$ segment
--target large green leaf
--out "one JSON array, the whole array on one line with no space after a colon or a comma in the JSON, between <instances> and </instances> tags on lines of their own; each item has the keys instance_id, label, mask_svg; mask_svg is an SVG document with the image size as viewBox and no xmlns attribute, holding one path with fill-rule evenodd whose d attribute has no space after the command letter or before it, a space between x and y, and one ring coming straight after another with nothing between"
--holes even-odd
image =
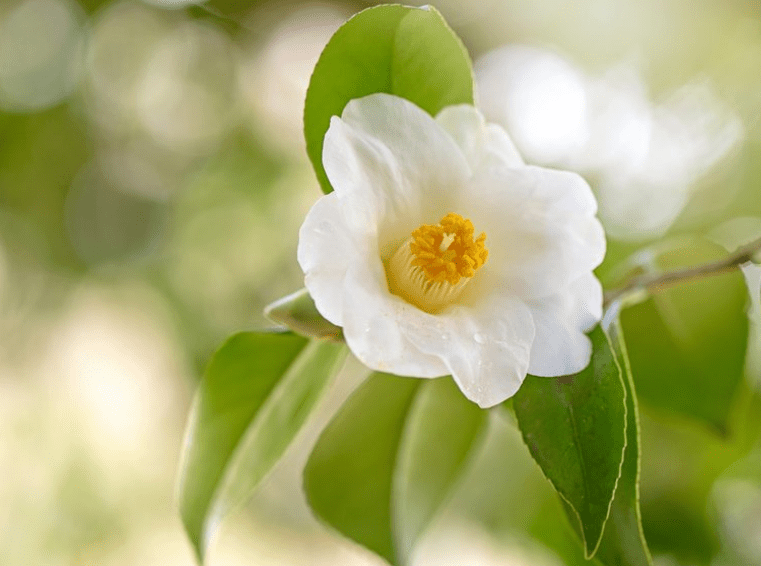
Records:
<instances>
[{"instance_id":1,"label":"large green leaf","mask_svg":"<svg viewBox=\"0 0 761 566\"><path fill-rule=\"evenodd\" d=\"M587 557L594 556L601 539L622 466L626 441L626 395L621 371L602 328L596 327L590 335L593 346L592 361L586 369L575 375L559 378L528 377L514 398L514 409L523 438L534 459L577 518Z\"/></svg>"},{"instance_id":2,"label":"large green leaf","mask_svg":"<svg viewBox=\"0 0 761 566\"><path fill-rule=\"evenodd\" d=\"M618 316L618 304L612 306L602 324L623 373L623 381L626 388L627 422L627 440L622 469L601 543L596 556L606 566L652 566L652 559L642 529L639 498L640 462L640 432L637 400L625 343Z\"/></svg>"},{"instance_id":3,"label":"large green leaf","mask_svg":"<svg viewBox=\"0 0 761 566\"><path fill-rule=\"evenodd\" d=\"M307 150L322 188L326 193L332 190L322 164L323 140L332 116L339 115L350 100L378 92L389 93L408 99L433 115L446 106L459 103L473 103L473 84L471 64L466 50L438 12L432 7L415 8L396 5L381 5L363 11L353 17L338 30L326 46L314 70L307 93L304 116L304 127Z\"/></svg>"},{"instance_id":4,"label":"large green leaf","mask_svg":"<svg viewBox=\"0 0 761 566\"><path fill-rule=\"evenodd\" d=\"M460 474L484 424L487 413L465 399L450 379L420 380L375 373L355 392L327 427L318 441L304 471L305 489L310 506L320 518L346 536L373 551L393 564L406 564L415 542L446 498Z\"/></svg>"},{"instance_id":5,"label":"large green leaf","mask_svg":"<svg viewBox=\"0 0 761 566\"><path fill-rule=\"evenodd\" d=\"M247 499L260 480L272 467L303 424L346 351L341 345L329 342L312 342L292 334L244 332L231 337L214 355L202 379L189 417L187 433L180 471L179 495L181 515L187 532L201 561L221 520Z\"/></svg>"},{"instance_id":6,"label":"large green leaf","mask_svg":"<svg viewBox=\"0 0 761 566\"><path fill-rule=\"evenodd\" d=\"M743 378L748 336L748 319L745 311L748 294L742 274L738 270L721 275L706 277L656 291L647 301L622 310L621 321L626 333L632 370L640 397L650 405L676 412L701 420L720 433L725 433L730 412L739 386ZM713 260L726 254L721 247L701 239L689 239L670 246L666 251L650 253L656 269L670 270Z\"/></svg>"}]
</instances>

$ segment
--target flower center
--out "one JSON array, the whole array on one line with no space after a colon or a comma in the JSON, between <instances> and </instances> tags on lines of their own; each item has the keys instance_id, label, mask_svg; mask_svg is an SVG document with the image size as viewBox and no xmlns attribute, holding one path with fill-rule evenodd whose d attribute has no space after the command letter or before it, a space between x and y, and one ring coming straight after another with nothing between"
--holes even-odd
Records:
<instances>
[{"instance_id":1,"label":"flower center","mask_svg":"<svg viewBox=\"0 0 761 566\"><path fill-rule=\"evenodd\" d=\"M483 232L474 240L474 228L472 222L455 213L449 213L436 225L422 225L411 233L411 237L402 244L388 262L387 277L390 291L425 311L432 313L438 312L456 300L479 268L486 262L488 251L484 244L487 235Z\"/></svg>"}]
</instances>

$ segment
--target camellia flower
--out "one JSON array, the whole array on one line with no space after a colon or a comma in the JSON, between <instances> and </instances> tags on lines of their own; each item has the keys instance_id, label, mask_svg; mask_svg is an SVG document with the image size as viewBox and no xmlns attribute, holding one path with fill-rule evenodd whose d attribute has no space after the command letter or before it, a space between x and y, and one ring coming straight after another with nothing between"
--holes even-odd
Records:
<instances>
[{"instance_id":1,"label":"camellia flower","mask_svg":"<svg viewBox=\"0 0 761 566\"><path fill-rule=\"evenodd\" d=\"M605 236L596 216L597 204L587 183L575 173L525 165L505 131L487 122L473 106L461 105L444 108L435 119L407 100L386 94L375 94L349 102L340 118L334 116L324 139L323 164L334 191L317 200L300 229L298 260L305 274L305 284L322 316L343 329L345 340L355 356L371 369L425 379L450 374L466 396L483 407L492 406L515 394L527 373L541 376L558 376L578 372L590 362L591 345L584 333L601 318L602 290L592 270L601 263L605 250Z\"/></svg>"}]
</instances>

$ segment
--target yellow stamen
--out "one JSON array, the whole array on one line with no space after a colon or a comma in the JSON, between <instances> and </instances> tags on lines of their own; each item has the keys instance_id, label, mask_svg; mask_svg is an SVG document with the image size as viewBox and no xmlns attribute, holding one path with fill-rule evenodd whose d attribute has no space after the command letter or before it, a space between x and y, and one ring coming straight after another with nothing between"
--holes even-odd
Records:
<instances>
[{"instance_id":1,"label":"yellow stamen","mask_svg":"<svg viewBox=\"0 0 761 566\"><path fill-rule=\"evenodd\" d=\"M438 312L455 301L460 295L469 281L487 260L488 252L484 244L486 236L483 232L474 240L474 228L472 222L455 213L449 213L436 225L422 225L411 233L411 237L403 243L389 261L387 268L387 276L390 291L427 312Z\"/></svg>"},{"instance_id":2,"label":"yellow stamen","mask_svg":"<svg viewBox=\"0 0 761 566\"><path fill-rule=\"evenodd\" d=\"M482 233L474 240L474 228L472 222L455 213L449 213L436 225L423 225L412 232L411 253L417 257L412 264L420 267L431 282L439 282L446 281L452 285L456 285L462 277L472 277L477 269L484 264L488 256L488 251L484 245L486 234Z\"/></svg>"},{"instance_id":3,"label":"yellow stamen","mask_svg":"<svg viewBox=\"0 0 761 566\"><path fill-rule=\"evenodd\" d=\"M454 242L455 238L455 234L444 234L440 245L439 246L439 250L442 252L448 250L449 246Z\"/></svg>"}]
</instances>

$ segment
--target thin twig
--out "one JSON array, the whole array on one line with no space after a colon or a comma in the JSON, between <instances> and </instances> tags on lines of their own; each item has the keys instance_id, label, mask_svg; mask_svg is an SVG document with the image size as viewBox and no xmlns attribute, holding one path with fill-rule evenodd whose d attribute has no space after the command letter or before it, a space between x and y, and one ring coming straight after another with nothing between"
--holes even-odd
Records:
<instances>
[{"instance_id":1,"label":"thin twig","mask_svg":"<svg viewBox=\"0 0 761 566\"><path fill-rule=\"evenodd\" d=\"M635 277L619 288L606 292L604 298L604 304L608 305L625 295L640 290L655 291L678 283L728 272L752 261L754 257L761 249L761 238L739 248L733 253L717 261L659 274L646 274Z\"/></svg>"}]
</instances>

